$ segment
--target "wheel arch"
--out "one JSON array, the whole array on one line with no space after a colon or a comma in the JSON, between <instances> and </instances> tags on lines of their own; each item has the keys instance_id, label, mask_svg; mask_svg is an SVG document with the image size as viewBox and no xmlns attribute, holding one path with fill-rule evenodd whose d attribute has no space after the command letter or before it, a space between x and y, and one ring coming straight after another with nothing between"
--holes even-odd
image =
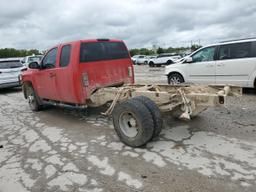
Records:
<instances>
[{"instance_id":1,"label":"wheel arch","mask_svg":"<svg viewBox=\"0 0 256 192\"><path fill-rule=\"evenodd\" d=\"M171 72L167 75L168 79L171 75L176 74L178 74L182 77L184 82L185 82L185 78L183 74L181 72L177 71L173 71Z\"/></svg>"},{"instance_id":2,"label":"wheel arch","mask_svg":"<svg viewBox=\"0 0 256 192\"><path fill-rule=\"evenodd\" d=\"M165 62L168 64L169 62L169 64L173 64L175 62L171 59L169 59Z\"/></svg>"},{"instance_id":3,"label":"wheel arch","mask_svg":"<svg viewBox=\"0 0 256 192\"><path fill-rule=\"evenodd\" d=\"M256 88L256 69L250 76L249 80L248 81L248 87L255 88Z\"/></svg>"},{"instance_id":4,"label":"wheel arch","mask_svg":"<svg viewBox=\"0 0 256 192\"><path fill-rule=\"evenodd\" d=\"M31 81L26 81L22 83L22 88L25 100L26 98L27 100L27 87L30 86L33 88L33 85Z\"/></svg>"}]
</instances>

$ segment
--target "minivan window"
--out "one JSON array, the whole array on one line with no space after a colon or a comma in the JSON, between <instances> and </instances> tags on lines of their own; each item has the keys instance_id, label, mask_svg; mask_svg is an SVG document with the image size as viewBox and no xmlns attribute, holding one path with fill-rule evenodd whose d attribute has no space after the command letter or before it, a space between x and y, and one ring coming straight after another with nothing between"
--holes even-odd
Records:
<instances>
[{"instance_id":1,"label":"minivan window","mask_svg":"<svg viewBox=\"0 0 256 192\"><path fill-rule=\"evenodd\" d=\"M192 54L193 62L203 62L212 61L214 60L215 48L216 47L208 47L204 48L200 50L193 55Z\"/></svg>"},{"instance_id":2,"label":"minivan window","mask_svg":"<svg viewBox=\"0 0 256 192\"><path fill-rule=\"evenodd\" d=\"M42 62L42 66L45 68L54 68L56 64L57 50L57 48L54 48L48 52L44 58Z\"/></svg>"},{"instance_id":3,"label":"minivan window","mask_svg":"<svg viewBox=\"0 0 256 192\"><path fill-rule=\"evenodd\" d=\"M88 43L83 43L81 44L80 53L80 62L85 62L100 61L105 60L120 59L129 58L129 54L124 44L125 43L119 42L86 42Z\"/></svg>"},{"instance_id":4,"label":"minivan window","mask_svg":"<svg viewBox=\"0 0 256 192\"><path fill-rule=\"evenodd\" d=\"M5 69L18 68L23 66L19 60L11 60L9 61L0 61L0 69Z\"/></svg>"},{"instance_id":5,"label":"minivan window","mask_svg":"<svg viewBox=\"0 0 256 192\"><path fill-rule=\"evenodd\" d=\"M252 52L252 46L251 42L247 42L243 43L236 43L225 45L221 45L219 49L219 59L222 60L229 59L233 59L244 58L253 57Z\"/></svg>"},{"instance_id":6,"label":"minivan window","mask_svg":"<svg viewBox=\"0 0 256 192\"><path fill-rule=\"evenodd\" d=\"M70 62L71 46L72 45L66 45L62 47L60 59L60 65L61 67L65 67L68 66L69 62Z\"/></svg>"}]
</instances>

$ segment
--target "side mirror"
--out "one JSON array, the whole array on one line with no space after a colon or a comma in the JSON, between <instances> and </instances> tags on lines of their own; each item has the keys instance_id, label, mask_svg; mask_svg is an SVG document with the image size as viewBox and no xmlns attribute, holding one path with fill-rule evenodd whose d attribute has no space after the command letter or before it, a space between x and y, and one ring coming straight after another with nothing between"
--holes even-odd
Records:
<instances>
[{"instance_id":1,"label":"side mirror","mask_svg":"<svg viewBox=\"0 0 256 192\"><path fill-rule=\"evenodd\" d=\"M36 62L33 62L29 63L28 67L31 69L39 69L40 67L38 63Z\"/></svg>"},{"instance_id":2,"label":"side mirror","mask_svg":"<svg viewBox=\"0 0 256 192\"><path fill-rule=\"evenodd\" d=\"M186 63L192 63L193 62L193 58L191 57L187 57L185 60Z\"/></svg>"}]
</instances>

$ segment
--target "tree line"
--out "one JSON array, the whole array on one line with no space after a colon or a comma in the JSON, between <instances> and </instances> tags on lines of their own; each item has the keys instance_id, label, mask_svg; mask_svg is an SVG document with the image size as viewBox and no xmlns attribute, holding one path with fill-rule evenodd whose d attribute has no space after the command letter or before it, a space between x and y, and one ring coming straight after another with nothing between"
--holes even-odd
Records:
<instances>
[{"instance_id":1,"label":"tree line","mask_svg":"<svg viewBox=\"0 0 256 192\"><path fill-rule=\"evenodd\" d=\"M41 54L39 50L35 49L26 50L22 49L23 50L19 50L12 48L3 48L1 49L0 50L0 58L18 57L23 57L35 54L36 55Z\"/></svg>"},{"instance_id":2,"label":"tree line","mask_svg":"<svg viewBox=\"0 0 256 192\"><path fill-rule=\"evenodd\" d=\"M193 52L202 46L195 44L190 47L180 47L172 48L174 47L164 48L159 47L155 50L146 48L142 48L138 49L139 48L131 49L129 50L131 56L136 55L152 55L164 53L176 53L181 54L189 50ZM35 55L42 54L39 50L35 49L25 50L26 49L19 50L12 48L4 48L0 49L0 58L17 57L23 57L35 54Z\"/></svg>"},{"instance_id":3,"label":"tree line","mask_svg":"<svg viewBox=\"0 0 256 192\"><path fill-rule=\"evenodd\" d=\"M153 55L165 53L174 53L181 54L189 50L190 51L192 52L202 47L203 46L195 44L190 47L175 47L177 48L171 47L166 48L158 47L156 50L144 48L137 49L139 48L131 49L129 51L131 56L138 55Z\"/></svg>"}]
</instances>

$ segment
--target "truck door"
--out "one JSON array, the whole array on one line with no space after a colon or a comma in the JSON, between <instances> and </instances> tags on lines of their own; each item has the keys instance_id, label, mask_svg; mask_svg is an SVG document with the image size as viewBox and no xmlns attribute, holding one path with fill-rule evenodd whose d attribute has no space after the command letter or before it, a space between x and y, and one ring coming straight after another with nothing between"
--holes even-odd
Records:
<instances>
[{"instance_id":1,"label":"truck door","mask_svg":"<svg viewBox=\"0 0 256 192\"><path fill-rule=\"evenodd\" d=\"M58 100L56 96L56 86L55 82L56 74L56 61L58 48L53 48L46 54L41 63L41 71L40 69L35 77L35 80L37 85L36 89L39 96L44 99Z\"/></svg>"},{"instance_id":2,"label":"truck door","mask_svg":"<svg viewBox=\"0 0 256 192\"><path fill-rule=\"evenodd\" d=\"M60 101L70 103L78 103L78 101L75 96L76 91L73 84L74 84L73 74L71 57L72 51L72 45L70 44L64 44L66 45L62 45L59 49L60 51L59 62L57 62L56 73L56 79L55 77L56 82L56 86L58 87L56 94Z\"/></svg>"}]
</instances>

